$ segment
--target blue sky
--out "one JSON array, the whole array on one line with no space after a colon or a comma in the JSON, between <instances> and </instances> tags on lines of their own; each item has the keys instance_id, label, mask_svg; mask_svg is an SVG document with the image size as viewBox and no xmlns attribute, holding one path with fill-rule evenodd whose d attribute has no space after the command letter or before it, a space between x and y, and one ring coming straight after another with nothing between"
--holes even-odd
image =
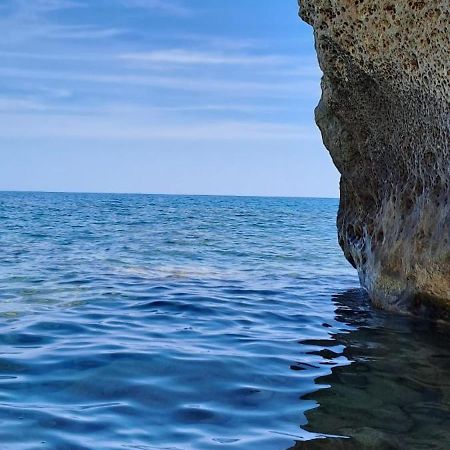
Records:
<instances>
[{"instance_id":1,"label":"blue sky","mask_svg":"<svg viewBox=\"0 0 450 450\"><path fill-rule=\"evenodd\" d=\"M2 62L0 69L0 190L27 190L305 196L338 196L338 177L313 121L313 110L320 96L320 73L314 52L311 29L297 18L297 0L0 0L0 55Z\"/></svg>"}]
</instances>

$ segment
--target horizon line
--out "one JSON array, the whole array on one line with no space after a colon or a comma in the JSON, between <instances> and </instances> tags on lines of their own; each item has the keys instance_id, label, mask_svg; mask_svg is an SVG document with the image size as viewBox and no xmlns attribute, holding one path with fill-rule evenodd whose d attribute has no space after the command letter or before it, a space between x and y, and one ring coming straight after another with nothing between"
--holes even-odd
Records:
<instances>
[{"instance_id":1,"label":"horizon line","mask_svg":"<svg viewBox=\"0 0 450 450\"><path fill-rule=\"evenodd\" d=\"M166 193L132 192L114 192L102 191L98 192L94 191L66 191L62 190L60 191L56 190L54 191L40 190L0 189L0 194L7 193L29 193L52 194L76 194L99 195L131 195L154 196L174 196L197 197L227 197L250 198L269 198L292 199L328 199L339 200L339 197L309 196L287 195L264 195L252 194L254 195L246 194L204 194L182 193L184 194L176 193Z\"/></svg>"}]
</instances>

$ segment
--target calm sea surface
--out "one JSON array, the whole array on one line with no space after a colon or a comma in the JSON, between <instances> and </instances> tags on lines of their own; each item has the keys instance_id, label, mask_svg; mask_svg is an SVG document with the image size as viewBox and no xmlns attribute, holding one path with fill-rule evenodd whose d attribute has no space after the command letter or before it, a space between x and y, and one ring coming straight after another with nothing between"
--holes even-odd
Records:
<instances>
[{"instance_id":1,"label":"calm sea surface","mask_svg":"<svg viewBox=\"0 0 450 450\"><path fill-rule=\"evenodd\" d=\"M244 449L269 450L341 448L346 449L450 449L450 335L448 327L374 311L359 288L355 272L344 260L336 243L335 220L338 200L168 196L0 193L0 450L68 449Z\"/></svg>"}]
</instances>

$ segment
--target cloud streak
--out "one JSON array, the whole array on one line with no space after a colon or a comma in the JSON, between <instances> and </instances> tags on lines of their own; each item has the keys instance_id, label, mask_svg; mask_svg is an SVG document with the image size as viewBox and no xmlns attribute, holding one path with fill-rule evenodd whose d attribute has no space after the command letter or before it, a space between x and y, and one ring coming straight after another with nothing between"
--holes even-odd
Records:
<instances>
[{"instance_id":1,"label":"cloud streak","mask_svg":"<svg viewBox=\"0 0 450 450\"><path fill-rule=\"evenodd\" d=\"M31 98L23 97L0 97L0 112L16 112L45 111L47 110L47 106L39 101Z\"/></svg>"},{"instance_id":2,"label":"cloud streak","mask_svg":"<svg viewBox=\"0 0 450 450\"><path fill-rule=\"evenodd\" d=\"M45 71L35 71L5 68L0 70L0 77L49 80L57 80L69 82L77 82L97 84L113 84L143 86L182 91L203 92L228 92L248 96L255 95L259 96L280 97L311 93L315 96L319 89L315 80L304 80L299 82L278 84L269 82L238 81L209 78L204 78L160 76L128 74L84 73Z\"/></svg>"},{"instance_id":3,"label":"cloud streak","mask_svg":"<svg viewBox=\"0 0 450 450\"><path fill-rule=\"evenodd\" d=\"M82 6L78 1L72 0L34 0L31 2L28 0L14 0L12 3L17 10L22 14L27 14L32 15L41 12L50 12L67 9L76 8Z\"/></svg>"},{"instance_id":4,"label":"cloud streak","mask_svg":"<svg viewBox=\"0 0 450 450\"><path fill-rule=\"evenodd\" d=\"M292 58L276 55L222 54L218 53L194 51L182 49L168 49L166 50L157 50L148 52L132 53L124 54L119 56L120 59L131 61L135 61L153 63L166 63L180 65L261 65L287 64L292 62Z\"/></svg>"},{"instance_id":5,"label":"cloud streak","mask_svg":"<svg viewBox=\"0 0 450 450\"><path fill-rule=\"evenodd\" d=\"M280 120L281 111L286 120L292 120L292 105L301 99L319 98L316 66L292 53L276 52L283 46L271 47L260 37L242 40L242 35L227 37L201 35L177 26L189 22L175 17L165 18L160 14L144 14L156 23L176 23L177 27L173 35L165 28L156 28L157 40L150 39L153 32L139 22L139 28L121 40L136 24L137 15L126 9L156 11L174 16L185 16L193 13L184 3L172 0L36 0L10 0L10 7L0 18L3 36L0 53L4 63L0 69L0 79L10 95L0 97L1 133L4 137L146 140L184 140L219 139L264 140L308 139L312 131L293 124L281 125L270 121ZM122 10L125 20L116 21L115 13ZM98 16L89 13L93 3ZM110 9L115 11L111 16L104 16ZM177 123L183 120L192 122L187 125ZM243 118L242 122L236 122L237 117ZM213 33L207 27L204 32Z\"/></svg>"},{"instance_id":6,"label":"cloud streak","mask_svg":"<svg viewBox=\"0 0 450 450\"><path fill-rule=\"evenodd\" d=\"M156 10L166 14L180 16L191 16L194 12L183 4L179 2L171 0L119 0L120 4L126 7L132 8L136 8L152 10Z\"/></svg>"},{"instance_id":7,"label":"cloud streak","mask_svg":"<svg viewBox=\"0 0 450 450\"><path fill-rule=\"evenodd\" d=\"M48 30L49 34L46 38L57 39L72 39L76 40L81 39L81 40L86 39L90 40L93 39L105 39L118 36L127 33L128 31L124 29L114 28L101 28L93 26L64 26L58 27L54 26Z\"/></svg>"},{"instance_id":8,"label":"cloud streak","mask_svg":"<svg viewBox=\"0 0 450 450\"><path fill-rule=\"evenodd\" d=\"M9 4L9 8L6 11L0 18L0 28L2 31L2 44L17 44L40 40L83 40L102 39L114 37L126 33L126 30L113 27L102 27L94 25L83 24L79 25L67 24L63 24L52 20L52 13L88 6L78 1L68 0L33 0L32 2L28 0L14 0Z\"/></svg>"},{"instance_id":9,"label":"cloud streak","mask_svg":"<svg viewBox=\"0 0 450 450\"><path fill-rule=\"evenodd\" d=\"M45 114L26 114L16 115L12 114L0 115L0 134L2 139L14 138L25 139L38 139L43 138L79 140L89 140L160 141L239 141L299 141L316 142L318 138L316 132L308 127L303 128L296 124L280 124L268 122L248 121L222 121L212 122L196 121L189 123L173 123L165 121L158 121L153 118L147 121L135 117L125 118L119 115L105 116L65 116Z\"/></svg>"}]
</instances>

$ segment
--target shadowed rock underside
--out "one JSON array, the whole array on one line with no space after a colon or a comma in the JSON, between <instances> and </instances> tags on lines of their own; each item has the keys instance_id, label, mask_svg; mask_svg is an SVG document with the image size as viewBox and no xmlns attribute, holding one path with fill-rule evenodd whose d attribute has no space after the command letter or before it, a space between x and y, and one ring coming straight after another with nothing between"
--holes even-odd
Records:
<instances>
[{"instance_id":1,"label":"shadowed rock underside","mask_svg":"<svg viewBox=\"0 0 450 450\"><path fill-rule=\"evenodd\" d=\"M449 110L450 97L449 44L449 0L300 0L300 16L314 28L317 54L323 72L321 101L316 109L316 122L321 130L324 142L341 174L341 197L338 221L339 242L347 258L358 271L361 282L375 304L387 309L430 314L439 318L448 318L450 307L450 141Z\"/></svg>"}]
</instances>

